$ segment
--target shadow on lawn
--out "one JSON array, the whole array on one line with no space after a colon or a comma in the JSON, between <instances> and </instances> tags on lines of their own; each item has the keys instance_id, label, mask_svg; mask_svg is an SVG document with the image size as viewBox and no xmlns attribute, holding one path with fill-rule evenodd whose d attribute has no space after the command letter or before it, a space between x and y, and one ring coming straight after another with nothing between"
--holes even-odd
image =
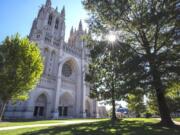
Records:
<instances>
[{"instance_id":1,"label":"shadow on lawn","mask_svg":"<svg viewBox=\"0 0 180 135\"><path fill-rule=\"evenodd\" d=\"M31 132L27 132L21 135L40 135L38 134L45 135L171 135L180 135L180 126L177 126L172 128L162 127L156 124L144 124L143 122L133 121L122 121L118 122L114 125L112 125L110 121L99 121L101 122L97 122L86 124L78 124L74 125L62 126L45 129L40 130Z\"/></svg>"}]
</instances>

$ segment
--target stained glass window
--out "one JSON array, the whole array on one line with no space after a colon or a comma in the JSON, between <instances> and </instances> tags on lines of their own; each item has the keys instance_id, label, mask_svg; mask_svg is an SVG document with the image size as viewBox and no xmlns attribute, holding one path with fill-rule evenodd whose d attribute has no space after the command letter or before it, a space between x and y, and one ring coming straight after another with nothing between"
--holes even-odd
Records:
<instances>
[{"instance_id":1,"label":"stained glass window","mask_svg":"<svg viewBox=\"0 0 180 135\"><path fill-rule=\"evenodd\" d=\"M70 77L72 73L72 69L70 65L71 64L65 63L63 66L62 70L62 74L66 77Z\"/></svg>"}]
</instances>

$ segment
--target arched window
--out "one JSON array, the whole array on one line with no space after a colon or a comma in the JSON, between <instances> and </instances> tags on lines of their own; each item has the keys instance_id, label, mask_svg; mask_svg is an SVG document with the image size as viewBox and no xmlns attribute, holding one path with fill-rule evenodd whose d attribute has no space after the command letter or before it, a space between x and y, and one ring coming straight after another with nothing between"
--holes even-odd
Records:
<instances>
[{"instance_id":1,"label":"arched window","mask_svg":"<svg viewBox=\"0 0 180 135\"><path fill-rule=\"evenodd\" d=\"M53 18L52 14L50 14L48 20L48 25L51 25L52 24L52 20Z\"/></svg>"},{"instance_id":2,"label":"arched window","mask_svg":"<svg viewBox=\"0 0 180 135\"><path fill-rule=\"evenodd\" d=\"M55 55L55 51L52 51L51 54L52 59Z\"/></svg>"},{"instance_id":3,"label":"arched window","mask_svg":"<svg viewBox=\"0 0 180 135\"><path fill-rule=\"evenodd\" d=\"M45 57L44 62L44 73L48 72L45 70L47 70L47 66L48 62L49 52L48 48L44 48L44 59Z\"/></svg>"},{"instance_id":4,"label":"arched window","mask_svg":"<svg viewBox=\"0 0 180 135\"><path fill-rule=\"evenodd\" d=\"M44 48L44 54L45 56L48 52L48 48Z\"/></svg>"},{"instance_id":5,"label":"arched window","mask_svg":"<svg viewBox=\"0 0 180 135\"><path fill-rule=\"evenodd\" d=\"M55 29L58 29L59 21L57 18L55 24Z\"/></svg>"},{"instance_id":6,"label":"arched window","mask_svg":"<svg viewBox=\"0 0 180 135\"><path fill-rule=\"evenodd\" d=\"M62 68L62 72L63 76L68 77L70 77L72 73L72 68L70 64L69 63L65 63Z\"/></svg>"},{"instance_id":7,"label":"arched window","mask_svg":"<svg viewBox=\"0 0 180 135\"><path fill-rule=\"evenodd\" d=\"M51 54L50 61L53 66L55 59L55 51L52 51Z\"/></svg>"}]
</instances>

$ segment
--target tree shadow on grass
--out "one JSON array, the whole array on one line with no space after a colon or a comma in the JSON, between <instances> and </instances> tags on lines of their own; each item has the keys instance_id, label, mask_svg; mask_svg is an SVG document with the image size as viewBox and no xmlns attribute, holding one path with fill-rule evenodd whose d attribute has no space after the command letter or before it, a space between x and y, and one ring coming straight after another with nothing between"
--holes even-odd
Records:
<instances>
[{"instance_id":1,"label":"tree shadow on grass","mask_svg":"<svg viewBox=\"0 0 180 135\"><path fill-rule=\"evenodd\" d=\"M176 126L171 128L163 127L159 125L155 124L144 124L143 122L135 121L122 121L115 123L117 124L112 125L110 121L108 119L107 121L103 121L91 123L87 123L71 125L61 126L44 129L36 131L23 133L22 135L180 135L180 126Z\"/></svg>"}]
</instances>

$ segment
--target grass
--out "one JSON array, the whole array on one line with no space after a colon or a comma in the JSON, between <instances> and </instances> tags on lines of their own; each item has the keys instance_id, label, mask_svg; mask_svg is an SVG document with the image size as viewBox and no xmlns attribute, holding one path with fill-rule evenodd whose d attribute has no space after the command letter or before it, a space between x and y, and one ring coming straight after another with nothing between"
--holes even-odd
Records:
<instances>
[{"instance_id":1,"label":"grass","mask_svg":"<svg viewBox=\"0 0 180 135\"><path fill-rule=\"evenodd\" d=\"M64 125L52 127L44 127L23 129L4 131L0 131L0 135L171 135L169 134L176 135L180 135L180 127L177 126L172 128L162 127L156 123L159 121L154 119L131 118L127 118L129 119L124 119L115 123L113 126L110 121L110 120L107 119L91 123L86 123L70 125Z\"/></svg>"},{"instance_id":2,"label":"grass","mask_svg":"<svg viewBox=\"0 0 180 135\"><path fill-rule=\"evenodd\" d=\"M175 121L180 122L180 118L174 118Z\"/></svg>"},{"instance_id":3,"label":"grass","mask_svg":"<svg viewBox=\"0 0 180 135\"><path fill-rule=\"evenodd\" d=\"M60 120L41 120L37 121L31 120L33 121L24 121L26 122L22 121L24 122L20 121L10 121L0 122L0 127L4 127L17 126L27 125L40 124L56 123L60 123Z\"/></svg>"},{"instance_id":4,"label":"grass","mask_svg":"<svg viewBox=\"0 0 180 135\"><path fill-rule=\"evenodd\" d=\"M40 124L47 124L58 123L62 124L66 121L82 121L83 119L70 119L71 120L67 119L69 120L65 119L60 119L62 120L29 120L23 121L25 120L21 121L23 120L15 121L8 121L0 122L0 127L4 127L17 126L29 125ZM98 120L96 119L90 119L93 120ZM88 119L84 119L85 120L86 120Z\"/></svg>"}]
</instances>

